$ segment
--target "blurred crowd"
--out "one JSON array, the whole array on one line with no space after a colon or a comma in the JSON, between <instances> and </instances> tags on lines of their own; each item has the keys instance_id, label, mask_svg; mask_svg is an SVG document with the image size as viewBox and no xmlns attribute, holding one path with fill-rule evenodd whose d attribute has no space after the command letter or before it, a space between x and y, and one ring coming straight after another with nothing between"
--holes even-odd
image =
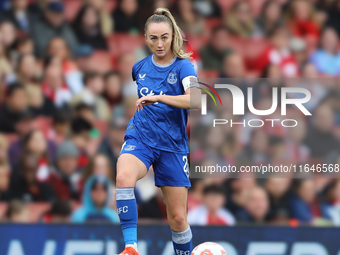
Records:
<instances>
[{"instance_id":1,"label":"blurred crowd","mask_svg":"<svg viewBox=\"0 0 340 255\"><path fill-rule=\"evenodd\" d=\"M279 79L300 77L308 79L326 78L332 82L316 82L301 84L311 90L314 102L307 106L315 118L312 125L301 118L300 132L291 132L289 143L281 136L262 129L240 131L232 128L222 130L225 139L207 139L205 148L219 148L222 153L220 160L233 164L246 161L253 164L291 159L298 163L305 163L312 159L340 163L339 94L336 81L340 74L339 38L340 34L340 0L334 0L227 0L22 0L0 0L0 219L5 222L119 222L115 206L115 186L116 164L128 122L135 112L136 87L130 74L134 63L150 54L143 38L145 21L157 7L169 8L186 37L185 50L193 52L193 64L201 78L275 78L275 82L259 82L254 85L258 105L267 106L272 86L285 86ZM196 225L274 224L296 226L301 225L340 225L340 181L332 178L307 179L269 178L263 179L248 178L228 179L192 179L192 187L189 191L189 224ZM154 187L152 168L146 178L136 184L136 192L140 221L166 221L166 210L160 189ZM205 153L194 149L190 158L199 161ZM230 118L230 113L220 113L225 118Z\"/></svg>"}]
</instances>

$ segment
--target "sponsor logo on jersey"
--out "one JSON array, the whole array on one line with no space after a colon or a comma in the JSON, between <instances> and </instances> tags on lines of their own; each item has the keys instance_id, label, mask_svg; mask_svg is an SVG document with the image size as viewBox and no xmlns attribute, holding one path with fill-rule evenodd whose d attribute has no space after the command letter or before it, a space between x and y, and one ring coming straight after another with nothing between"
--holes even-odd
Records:
<instances>
[{"instance_id":1,"label":"sponsor logo on jersey","mask_svg":"<svg viewBox=\"0 0 340 255\"><path fill-rule=\"evenodd\" d=\"M139 74L139 80L144 80L144 79L146 75L146 73L143 75Z\"/></svg>"},{"instance_id":2,"label":"sponsor logo on jersey","mask_svg":"<svg viewBox=\"0 0 340 255\"><path fill-rule=\"evenodd\" d=\"M173 84L177 82L177 78L176 73L169 73L168 80L167 78L168 83Z\"/></svg>"},{"instance_id":3,"label":"sponsor logo on jersey","mask_svg":"<svg viewBox=\"0 0 340 255\"><path fill-rule=\"evenodd\" d=\"M134 145L127 145L124 149L124 150L129 151L135 150L136 146Z\"/></svg>"}]
</instances>

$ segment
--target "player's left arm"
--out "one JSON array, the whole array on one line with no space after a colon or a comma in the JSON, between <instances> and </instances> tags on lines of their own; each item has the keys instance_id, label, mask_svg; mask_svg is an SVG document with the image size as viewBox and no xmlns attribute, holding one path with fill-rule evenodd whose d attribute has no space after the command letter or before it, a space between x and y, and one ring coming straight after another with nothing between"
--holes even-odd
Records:
<instances>
[{"instance_id":1,"label":"player's left arm","mask_svg":"<svg viewBox=\"0 0 340 255\"><path fill-rule=\"evenodd\" d=\"M193 88L194 86L191 87L189 84L183 84L184 90L185 88L185 94L181 95L164 95L144 96L142 97L136 101L136 106L137 110L139 110L143 109L143 106L153 104L157 102L160 102L165 104L183 109L200 109L201 105L200 99L200 95L201 93L199 89ZM189 81L189 79L197 79L196 77L192 76L191 77L187 77ZM187 83L188 82L183 79L183 83Z\"/></svg>"}]
</instances>

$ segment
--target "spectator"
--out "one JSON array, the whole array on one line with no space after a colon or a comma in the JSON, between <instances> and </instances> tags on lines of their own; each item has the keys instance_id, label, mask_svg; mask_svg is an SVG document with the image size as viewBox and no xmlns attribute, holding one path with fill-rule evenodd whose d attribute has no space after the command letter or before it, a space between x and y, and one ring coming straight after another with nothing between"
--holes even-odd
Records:
<instances>
[{"instance_id":1,"label":"spectator","mask_svg":"<svg viewBox=\"0 0 340 255\"><path fill-rule=\"evenodd\" d=\"M256 62L256 68L259 72L263 73L266 67L270 64L279 66L283 77L296 77L298 73L298 68L297 64L290 51L289 46L289 42L290 38L288 30L285 26L279 26L274 28L269 35L270 45L261 53Z\"/></svg>"},{"instance_id":2,"label":"spectator","mask_svg":"<svg viewBox=\"0 0 340 255\"><path fill-rule=\"evenodd\" d=\"M72 93L64 81L60 59L57 57L48 57L45 61L44 75L43 80L41 86L43 92L46 97L53 102L56 107L60 109L67 109L68 107L67 103L71 102L72 97Z\"/></svg>"},{"instance_id":3,"label":"spectator","mask_svg":"<svg viewBox=\"0 0 340 255\"><path fill-rule=\"evenodd\" d=\"M69 140L66 140L58 147L56 155L56 168L54 172L50 176L48 181L50 185L54 188L59 199L67 199L78 200L80 197L79 190L80 192L80 183L81 175L78 169L78 162L79 152L77 148L73 142Z\"/></svg>"},{"instance_id":4,"label":"spectator","mask_svg":"<svg viewBox=\"0 0 340 255\"><path fill-rule=\"evenodd\" d=\"M74 95L81 92L83 88L82 78L82 74L79 70L75 62L71 58L71 54L70 49L65 38L61 37L55 37L49 41L46 52L48 57L57 57L61 62L61 66L64 79L67 86Z\"/></svg>"},{"instance_id":5,"label":"spectator","mask_svg":"<svg viewBox=\"0 0 340 255\"><path fill-rule=\"evenodd\" d=\"M112 185L115 181L115 178L116 174L113 170L110 162L107 156L103 154L97 153L99 154L94 155L85 169L83 175L83 181L85 182L93 175L101 175L106 177L111 183Z\"/></svg>"},{"instance_id":6,"label":"spectator","mask_svg":"<svg viewBox=\"0 0 340 255\"><path fill-rule=\"evenodd\" d=\"M21 117L28 109L25 91L22 85L18 83L14 83L7 87L6 97L5 102L1 108L0 123L0 131L6 133L13 133L16 131L15 126Z\"/></svg>"},{"instance_id":7,"label":"spectator","mask_svg":"<svg viewBox=\"0 0 340 255\"><path fill-rule=\"evenodd\" d=\"M89 5L84 5L80 10L77 15L72 25L76 36L77 36L78 42L83 44L87 44L91 46L95 49L102 50L107 50L108 48L104 35L102 34L99 13L95 8Z\"/></svg>"},{"instance_id":8,"label":"spectator","mask_svg":"<svg viewBox=\"0 0 340 255\"><path fill-rule=\"evenodd\" d=\"M56 107L52 101L44 95L42 90L40 86L34 86L30 85L32 86L26 86L26 90L27 100L29 108L33 115L38 116L47 116L45 117L53 116L56 110Z\"/></svg>"},{"instance_id":9,"label":"spectator","mask_svg":"<svg viewBox=\"0 0 340 255\"><path fill-rule=\"evenodd\" d=\"M79 155L78 163L79 167L81 167L85 166L88 162L88 157L89 153L87 152L91 151L92 152L96 150L91 147L91 141L93 137L93 127L90 122L85 119L81 117L76 117L72 120L71 125L71 134L70 138L74 144L75 144L79 151L80 157Z\"/></svg>"},{"instance_id":10,"label":"spectator","mask_svg":"<svg viewBox=\"0 0 340 255\"><path fill-rule=\"evenodd\" d=\"M45 182L40 182L37 178L37 174L39 167L39 159L31 153L26 153L28 154L24 154L20 162L19 175L13 175L11 179L10 188L10 199L19 199L23 201L30 202L51 202L56 199L56 195L51 185Z\"/></svg>"},{"instance_id":11,"label":"spectator","mask_svg":"<svg viewBox=\"0 0 340 255\"><path fill-rule=\"evenodd\" d=\"M255 35L261 37L265 37L269 35L271 30L278 26L283 24L282 15L282 7L279 1L275 0L267 0L263 5L261 11L256 20L256 26Z\"/></svg>"},{"instance_id":12,"label":"spectator","mask_svg":"<svg viewBox=\"0 0 340 255\"><path fill-rule=\"evenodd\" d=\"M127 123L124 118L121 118L117 119L113 119L110 123L109 131L107 133L107 137L104 138L99 146L98 151L98 152L103 154L107 156L110 160L111 166L113 166L113 171L115 174L116 170L116 166L119 154L121 150L121 147L124 141L124 134L126 130L127 126Z\"/></svg>"},{"instance_id":13,"label":"spectator","mask_svg":"<svg viewBox=\"0 0 340 255\"><path fill-rule=\"evenodd\" d=\"M110 182L111 184L110 193L112 194L111 199L112 200L108 202L111 207L116 207L116 203L115 196L116 192L115 187L115 179L116 175L115 168L114 170L109 159L106 155L99 153L98 153L93 156L92 157L89 162L86 166L83 173L82 181L82 185L93 175L102 175L106 177Z\"/></svg>"},{"instance_id":14,"label":"spectator","mask_svg":"<svg viewBox=\"0 0 340 255\"><path fill-rule=\"evenodd\" d=\"M82 102L75 105L74 109L74 117L77 118L81 118L85 120L93 126L94 124L95 126L96 115L95 117L94 107L91 105ZM93 133L94 132L99 132L94 127L91 131L91 136Z\"/></svg>"},{"instance_id":15,"label":"spectator","mask_svg":"<svg viewBox=\"0 0 340 255\"><path fill-rule=\"evenodd\" d=\"M46 140L46 139L42 131L38 129L30 131L15 143L11 145L9 152L10 163L14 167L18 167L17 161L19 163L20 158L27 153L31 153L39 159L39 167L42 167L42 171L41 173L48 174L46 167L50 164L54 164L55 160L56 145L52 141ZM19 169L13 169L13 171L19 170L17 173L21 170Z\"/></svg>"},{"instance_id":16,"label":"spectator","mask_svg":"<svg viewBox=\"0 0 340 255\"><path fill-rule=\"evenodd\" d=\"M270 162L270 156L269 158L268 148L269 142L267 134L261 129L253 129L251 136L249 145L246 146L243 151L237 158L238 165L256 165L265 164Z\"/></svg>"},{"instance_id":17,"label":"spectator","mask_svg":"<svg viewBox=\"0 0 340 255\"><path fill-rule=\"evenodd\" d=\"M225 205L226 200L223 189L219 185L212 184L205 187L203 191L203 204L195 208L188 212L188 223L191 225L226 225L230 226L235 225L236 222L234 217L227 209L223 208L224 203Z\"/></svg>"},{"instance_id":18,"label":"spectator","mask_svg":"<svg viewBox=\"0 0 340 255\"><path fill-rule=\"evenodd\" d=\"M253 188L248 190L244 206L244 211L238 212L240 213L236 216L238 220L242 223L247 223L264 224L266 223L268 219L269 207L269 201L268 196L266 192L263 188L259 187L255 187Z\"/></svg>"},{"instance_id":19,"label":"spectator","mask_svg":"<svg viewBox=\"0 0 340 255\"><path fill-rule=\"evenodd\" d=\"M222 72L220 76L222 78L228 78L232 79L239 78L239 79L245 77L245 68L244 61L242 57L242 56L237 53L233 53L225 55L224 60L223 58Z\"/></svg>"},{"instance_id":20,"label":"spectator","mask_svg":"<svg viewBox=\"0 0 340 255\"><path fill-rule=\"evenodd\" d=\"M85 4L87 4L94 8L99 13L100 25L100 30L104 37L105 36L109 36L111 33L113 29L114 24L113 23L111 16L107 7L107 1L103 0L85 0Z\"/></svg>"},{"instance_id":21,"label":"spectator","mask_svg":"<svg viewBox=\"0 0 340 255\"><path fill-rule=\"evenodd\" d=\"M255 26L249 3L246 1L235 1L230 10L228 14L227 16L226 14L225 24L228 29L232 35L238 36L241 37L250 37L252 36L254 32Z\"/></svg>"},{"instance_id":22,"label":"spectator","mask_svg":"<svg viewBox=\"0 0 340 255\"><path fill-rule=\"evenodd\" d=\"M186 34L191 35L202 35L206 32L204 20L202 16L194 10L193 1L191 0L181 0L183 1L178 1L174 3L174 7L172 11L173 14L177 24Z\"/></svg>"},{"instance_id":23,"label":"spectator","mask_svg":"<svg viewBox=\"0 0 340 255\"><path fill-rule=\"evenodd\" d=\"M16 74L15 81L19 82L25 86L34 85L38 85L39 70L36 59L35 59L34 55L30 54L24 54L19 57L18 61L18 65Z\"/></svg>"},{"instance_id":24,"label":"spectator","mask_svg":"<svg viewBox=\"0 0 340 255\"><path fill-rule=\"evenodd\" d=\"M29 223L30 221L30 214L29 210L25 204L22 201L18 200L13 200L9 202L8 207L6 213L6 217L9 222L14 223Z\"/></svg>"},{"instance_id":25,"label":"spectator","mask_svg":"<svg viewBox=\"0 0 340 255\"><path fill-rule=\"evenodd\" d=\"M3 21L1 22L0 23L0 27L1 41L5 49L6 52L7 50L8 57L11 57L11 54L13 50L15 42L17 38L17 32L15 27L14 24L9 21Z\"/></svg>"},{"instance_id":26,"label":"spectator","mask_svg":"<svg viewBox=\"0 0 340 255\"><path fill-rule=\"evenodd\" d=\"M20 36L16 41L15 45L16 51L18 55L19 56L27 54L34 54L34 44L32 38L27 35L25 36Z\"/></svg>"},{"instance_id":27,"label":"spectator","mask_svg":"<svg viewBox=\"0 0 340 255\"><path fill-rule=\"evenodd\" d=\"M110 200L110 184L109 180L105 177L101 175L94 175L87 180L84 191L83 196L83 205L72 214L71 219L72 223L97 222L103 222L118 223L119 219L117 213L112 209L107 206Z\"/></svg>"},{"instance_id":28,"label":"spectator","mask_svg":"<svg viewBox=\"0 0 340 255\"><path fill-rule=\"evenodd\" d=\"M0 165L0 200L1 202L6 201L8 201L10 197L9 198L10 193L9 195L10 174L10 170L9 165L2 163Z\"/></svg>"},{"instance_id":29,"label":"spectator","mask_svg":"<svg viewBox=\"0 0 340 255\"><path fill-rule=\"evenodd\" d=\"M309 53L308 53L306 40L305 40L301 38L295 37L291 39L289 44L292 55L295 60L298 67L299 73L300 75L303 71L303 67L308 63L309 63Z\"/></svg>"},{"instance_id":30,"label":"spectator","mask_svg":"<svg viewBox=\"0 0 340 255\"><path fill-rule=\"evenodd\" d=\"M98 73L93 72L85 74L84 79L85 89L80 94L75 96L72 101L73 105L81 102L85 103L94 107L95 115L97 119L109 121L110 117L110 111L108 105L101 95L104 91L104 81L102 75Z\"/></svg>"},{"instance_id":31,"label":"spectator","mask_svg":"<svg viewBox=\"0 0 340 255\"><path fill-rule=\"evenodd\" d=\"M56 111L53 117L51 129L48 132L47 136L49 139L57 144L61 144L66 138L70 131L71 117L67 112L61 111Z\"/></svg>"},{"instance_id":32,"label":"spectator","mask_svg":"<svg viewBox=\"0 0 340 255\"><path fill-rule=\"evenodd\" d=\"M27 134L24 138L23 137L21 155L29 154L34 155L38 160L37 180L41 181L45 181L49 177L51 165L55 162L55 158L56 146L53 142L47 141L42 131L40 130L35 130Z\"/></svg>"},{"instance_id":33,"label":"spectator","mask_svg":"<svg viewBox=\"0 0 340 255\"><path fill-rule=\"evenodd\" d=\"M117 32L128 32L134 34L139 32L140 28L140 26L139 22L137 18L138 6L138 1L136 0L119 0L117 9L113 12L112 16L114 21L114 31Z\"/></svg>"},{"instance_id":34,"label":"spectator","mask_svg":"<svg viewBox=\"0 0 340 255\"><path fill-rule=\"evenodd\" d=\"M337 34L335 30L331 28L326 28L322 33L320 41L320 48L311 55L310 60L315 66L320 74L325 75L335 76L336 75L340 75L340 55L338 47L339 43L339 39Z\"/></svg>"},{"instance_id":35,"label":"spectator","mask_svg":"<svg viewBox=\"0 0 340 255\"><path fill-rule=\"evenodd\" d=\"M315 109L313 126L309 129L308 133L304 142L309 148L311 153L311 157L315 159L321 159L326 156L333 151L340 151L340 144L338 139L333 135L332 131L334 124L334 113L331 107L327 104L321 104Z\"/></svg>"},{"instance_id":36,"label":"spectator","mask_svg":"<svg viewBox=\"0 0 340 255\"><path fill-rule=\"evenodd\" d=\"M208 44L203 47L200 51L200 56L202 61L203 69L208 69L221 70L221 69L223 65L223 59L224 59L226 55L231 53L231 49L228 48L226 44L228 40L228 33L227 29L223 26L217 26L211 31L211 35Z\"/></svg>"},{"instance_id":37,"label":"spectator","mask_svg":"<svg viewBox=\"0 0 340 255\"><path fill-rule=\"evenodd\" d=\"M31 20L31 13L29 13L27 9L28 5L28 0L11 0L11 8L7 11L1 14L2 18L1 19L3 20L7 20L11 22L15 25L17 29L24 31L28 34L30 26Z\"/></svg>"},{"instance_id":38,"label":"spectator","mask_svg":"<svg viewBox=\"0 0 340 255\"><path fill-rule=\"evenodd\" d=\"M294 0L289 3L287 14L286 13L287 19L287 24L289 28L293 35L300 37L312 37L317 38L319 35L319 26L317 22L316 16L316 12L312 3L307 0Z\"/></svg>"},{"instance_id":39,"label":"spectator","mask_svg":"<svg viewBox=\"0 0 340 255\"><path fill-rule=\"evenodd\" d=\"M104 96L106 100L110 106L111 110L115 105L122 103L122 85L120 77L118 72L114 71L112 71L105 74L104 79L105 87L104 92Z\"/></svg>"},{"instance_id":40,"label":"spectator","mask_svg":"<svg viewBox=\"0 0 340 255\"><path fill-rule=\"evenodd\" d=\"M313 179L296 179L293 187L294 189L294 194L290 200L290 207L291 217L296 219L303 223L311 224L314 219L321 216L321 212L318 204L316 200L316 193L315 184Z\"/></svg>"},{"instance_id":41,"label":"spectator","mask_svg":"<svg viewBox=\"0 0 340 255\"><path fill-rule=\"evenodd\" d=\"M93 67L96 63L97 62L92 60L94 59L92 58L94 50L93 49L90 45L79 45L76 50L75 54L74 59L79 69L82 73L86 73L92 71L93 69Z\"/></svg>"},{"instance_id":42,"label":"spectator","mask_svg":"<svg viewBox=\"0 0 340 255\"><path fill-rule=\"evenodd\" d=\"M291 180L287 178L277 178L269 177L265 182L265 188L268 193L270 202L269 217L270 220L275 223L279 220L279 216L284 212L285 215L289 216L289 191Z\"/></svg>"},{"instance_id":43,"label":"spectator","mask_svg":"<svg viewBox=\"0 0 340 255\"><path fill-rule=\"evenodd\" d=\"M233 179L229 179L225 180L227 203L226 201L225 207L229 210L230 210L233 215L235 215L239 214L239 212L244 210L243 207L245 203L248 190L254 188L257 184L256 179L254 178L237 178Z\"/></svg>"},{"instance_id":44,"label":"spectator","mask_svg":"<svg viewBox=\"0 0 340 255\"><path fill-rule=\"evenodd\" d=\"M35 53L38 58L42 58L43 57L49 43L52 39L58 36L64 38L66 42L69 46L72 52L77 46L77 41L74 34L70 27L65 21L63 13L64 9L64 4L60 1L52 1L47 3L46 7L43 12L43 16L32 22L31 31L31 35L33 39L35 47ZM45 36L40 36L43 34Z\"/></svg>"},{"instance_id":45,"label":"spectator","mask_svg":"<svg viewBox=\"0 0 340 255\"><path fill-rule=\"evenodd\" d=\"M334 179L327 185L323 192L324 198L321 204L322 215L326 218L330 218L335 227L336 226L340 226L340 179Z\"/></svg>"},{"instance_id":46,"label":"spectator","mask_svg":"<svg viewBox=\"0 0 340 255\"><path fill-rule=\"evenodd\" d=\"M20 117L18 121L15 125L15 135L18 135L20 139L22 137L23 137L31 131L37 128L37 122L35 121L35 117L32 112L28 111L25 111L24 113L20 115ZM17 141L15 139L14 142L11 143L10 150L12 147L12 145L16 144Z\"/></svg>"},{"instance_id":47,"label":"spectator","mask_svg":"<svg viewBox=\"0 0 340 255\"><path fill-rule=\"evenodd\" d=\"M59 223L57 224L65 223L69 223L70 221L70 216L72 212L72 209L69 201L65 200L56 200L52 205L51 209L43 216L43 222L48 223Z\"/></svg>"}]
</instances>

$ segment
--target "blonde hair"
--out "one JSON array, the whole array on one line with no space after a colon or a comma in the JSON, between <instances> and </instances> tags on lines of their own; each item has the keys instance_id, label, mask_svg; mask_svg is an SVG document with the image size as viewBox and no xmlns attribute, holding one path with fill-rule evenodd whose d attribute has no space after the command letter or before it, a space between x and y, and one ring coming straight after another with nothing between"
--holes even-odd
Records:
<instances>
[{"instance_id":1,"label":"blonde hair","mask_svg":"<svg viewBox=\"0 0 340 255\"><path fill-rule=\"evenodd\" d=\"M186 58L191 59L192 52L186 53L184 52L182 48L184 39L182 35L181 30L178 26L174 18L168 9L164 8L157 8L153 15L148 18L145 24L145 28L144 29L146 34L146 32L149 24L152 23L159 23L164 22L169 24L172 29L173 35L173 39L172 43L171 48L174 54L178 57L182 59Z\"/></svg>"}]
</instances>

